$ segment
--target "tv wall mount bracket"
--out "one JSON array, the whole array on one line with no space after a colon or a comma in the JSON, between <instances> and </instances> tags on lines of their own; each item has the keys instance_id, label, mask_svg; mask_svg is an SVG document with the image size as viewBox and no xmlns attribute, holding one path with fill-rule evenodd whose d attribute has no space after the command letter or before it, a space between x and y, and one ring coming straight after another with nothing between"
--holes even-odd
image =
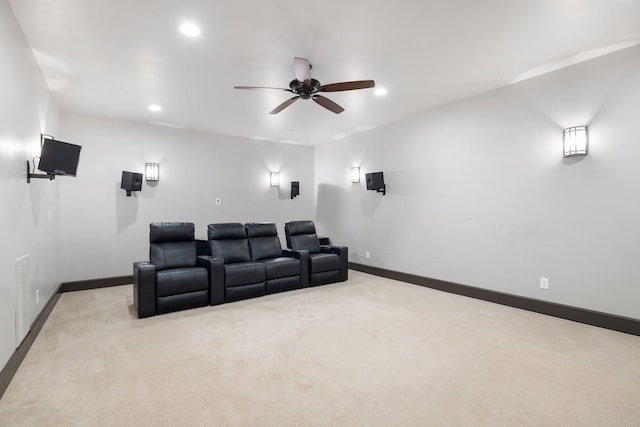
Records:
<instances>
[{"instance_id":1,"label":"tv wall mount bracket","mask_svg":"<svg viewBox=\"0 0 640 427\"><path fill-rule=\"evenodd\" d=\"M51 180L55 179L55 175L53 174L46 173L42 174L31 173L31 169L29 160L26 161L27 167L27 183L30 183L33 178L43 179L47 179Z\"/></svg>"}]
</instances>

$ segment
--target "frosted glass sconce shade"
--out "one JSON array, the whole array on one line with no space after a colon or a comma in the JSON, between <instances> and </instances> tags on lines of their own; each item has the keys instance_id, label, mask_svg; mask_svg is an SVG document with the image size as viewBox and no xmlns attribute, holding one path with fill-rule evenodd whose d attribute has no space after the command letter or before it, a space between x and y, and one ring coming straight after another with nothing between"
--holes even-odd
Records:
<instances>
[{"instance_id":1,"label":"frosted glass sconce shade","mask_svg":"<svg viewBox=\"0 0 640 427\"><path fill-rule=\"evenodd\" d=\"M581 155L587 155L588 149L588 131L587 126L579 126L565 129L563 130L564 138L563 137L564 145L564 157L578 156Z\"/></svg>"},{"instance_id":2,"label":"frosted glass sconce shade","mask_svg":"<svg viewBox=\"0 0 640 427\"><path fill-rule=\"evenodd\" d=\"M159 164L157 163L146 163L145 166L145 177L146 181L158 181L159 179Z\"/></svg>"},{"instance_id":3,"label":"frosted glass sconce shade","mask_svg":"<svg viewBox=\"0 0 640 427\"><path fill-rule=\"evenodd\" d=\"M360 168L358 167L352 167L351 170L351 182L354 183L359 183L360 181Z\"/></svg>"},{"instance_id":4,"label":"frosted glass sconce shade","mask_svg":"<svg viewBox=\"0 0 640 427\"><path fill-rule=\"evenodd\" d=\"M278 187L279 185L279 172L270 172L270 186L274 187Z\"/></svg>"}]
</instances>

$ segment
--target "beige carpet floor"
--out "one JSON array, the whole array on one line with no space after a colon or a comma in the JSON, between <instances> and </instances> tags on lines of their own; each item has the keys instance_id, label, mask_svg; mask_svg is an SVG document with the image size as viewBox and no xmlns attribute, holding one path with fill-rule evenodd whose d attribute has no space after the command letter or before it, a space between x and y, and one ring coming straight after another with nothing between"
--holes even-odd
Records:
<instances>
[{"instance_id":1,"label":"beige carpet floor","mask_svg":"<svg viewBox=\"0 0 640 427\"><path fill-rule=\"evenodd\" d=\"M208 307L138 320L133 313L131 285L63 294L0 402L0 426L640 426L640 338L351 271L348 282L300 290L214 307Z\"/></svg>"}]
</instances>

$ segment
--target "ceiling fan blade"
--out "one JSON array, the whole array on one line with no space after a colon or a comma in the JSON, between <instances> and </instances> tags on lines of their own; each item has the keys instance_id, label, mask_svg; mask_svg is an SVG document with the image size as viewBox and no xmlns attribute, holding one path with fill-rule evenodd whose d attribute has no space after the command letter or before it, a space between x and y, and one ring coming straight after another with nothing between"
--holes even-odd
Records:
<instances>
[{"instance_id":1,"label":"ceiling fan blade","mask_svg":"<svg viewBox=\"0 0 640 427\"><path fill-rule=\"evenodd\" d=\"M292 104L300 98L298 95L287 100L278 106L269 113L270 114L276 114L280 112Z\"/></svg>"},{"instance_id":2,"label":"ceiling fan blade","mask_svg":"<svg viewBox=\"0 0 640 427\"><path fill-rule=\"evenodd\" d=\"M330 99L320 95L314 95L312 99L318 104L327 109L337 114L338 114L344 111L344 108L343 108L339 105Z\"/></svg>"},{"instance_id":3,"label":"ceiling fan blade","mask_svg":"<svg viewBox=\"0 0 640 427\"><path fill-rule=\"evenodd\" d=\"M294 72L297 80L301 82L311 79L310 74L311 66L308 60L304 58L296 57L294 59Z\"/></svg>"},{"instance_id":4,"label":"ceiling fan blade","mask_svg":"<svg viewBox=\"0 0 640 427\"><path fill-rule=\"evenodd\" d=\"M260 89L266 89L279 90L291 92L293 91L290 89L285 88L269 87L265 87L247 86L234 86L234 89L247 89L251 90Z\"/></svg>"},{"instance_id":5,"label":"ceiling fan blade","mask_svg":"<svg viewBox=\"0 0 640 427\"><path fill-rule=\"evenodd\" d=\"M346 91L351 90L371 88L375 87L375 83L374 80L363 80L359 81L355 81L343 82L328 84L321 86L319 90L321 92L327 92Z\"/></svg>"}]
</instances>

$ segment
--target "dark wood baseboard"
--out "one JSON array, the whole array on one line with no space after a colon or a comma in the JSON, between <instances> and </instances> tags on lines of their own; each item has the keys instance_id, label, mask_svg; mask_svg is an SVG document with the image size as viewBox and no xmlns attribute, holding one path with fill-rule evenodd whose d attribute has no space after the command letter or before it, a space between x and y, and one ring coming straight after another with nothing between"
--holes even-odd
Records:
<instances>
[{"instance_id":1,"label":"dark wood baseboard","mask_svg":"<svg viewBox=\"0 0 640 427\"><path fill-rule=\"evenodd\" d=\"M36 318L25 338L0 372L0 397L1 399L9 385L18 369L28 352L57 302L60 296L59 290L60 286L45 305L40 313Z\"/></svg>"},{"instance_id":2,"label":"dark wood baseboard","mask_svg":"<svg viewBox=\"0 0 640 427\"><path fill-rule=\"evenodd\" d=\"M349 262L349 268L355 270L383 277L456 294L526 310L578 322L630 334L640 336L640 320L579 308L495 291L475 287L386 269Z\"/></svg>"},{"instance_id":3,"label":"dark wood baseboard","mask_svg":"<svg viewBox=\"0 0 640 427\"><path fill-rule=\"evenodd\" d=\"M94 289L116 286L129 284L133 283L133 276L119 276L115 277L68 282L63 282L60 287L59 293Z\"/></svg>"}]
</instances>

